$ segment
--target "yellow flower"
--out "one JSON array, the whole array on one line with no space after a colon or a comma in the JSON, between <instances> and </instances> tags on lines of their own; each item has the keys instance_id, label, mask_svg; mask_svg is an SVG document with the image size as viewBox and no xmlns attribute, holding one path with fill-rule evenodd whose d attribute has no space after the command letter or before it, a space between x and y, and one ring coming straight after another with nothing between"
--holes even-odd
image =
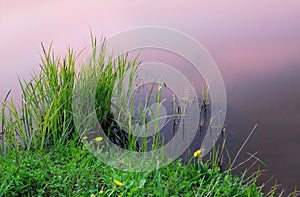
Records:
<instances>
[{"instance_id":1,"label":"yellow flower","mask_svg":"<svg viewBox=\"0 0 300 197\"><path fill-rule=\"evenodd\" d=\"M91 194L91 196L89 197L96 197L96 195L95 194Z\"/></svg>"},{"instance_id":2,"label":"yellow flower","mask_svg":"<svg viewBox=\"0 0 300 197\"><path fill-rule=\"evenodd\" d=\"M99 136L100 137L95 138L94 140L98 142L102 141L103 139L103 138Z\"/></svg>"},{"instance_id":3,"label":"yellow flower","mask_svg":"<svg viewBox=\"0 0 300 197\"><path fill-rule=\"evenodd\" d=\"M105 191L101 190L100 189L99 194L103 194L104 192Z\"/></svg>"},{"instance_id":4,"label":"yellow flower","mask_svg":"<svg viewBox=\"0 0 300 197\"><path fill-rule=\"evenodd\" d=\"M118 197L122 197L122 195L118 195Z\"/></svg>"},{"instance_id":5,"label":"yellow flower","mask_svg":"<svg viewBox=\"0 0 300 197\"><path fill-rule=\"evenodd\" d=\"M82 139L83 141L84 139L84 141L88 139L87 135L86 137L85 135Z\"/></svg>"},{"instance_id":6,"label":"yellow flower","mask_svg":"<svg viewBox=\"0 0 300 197\"><path fill-rule=\"evenodd\" d=\"M201 150L198 150L194 152L194 158L198 157L202 152L202 148Z\"/></svg>"},{"instance_id":7,"label":"yellow flower","mask_svg":"<svg viewBox=\"0 0 300 197\"><path fill-rule=\"evenodd\" d=\"M121 181L115 180L114 179L114 183L119 186L122 186L124 184L120 182Z\"/></svg>"}]
</instances>

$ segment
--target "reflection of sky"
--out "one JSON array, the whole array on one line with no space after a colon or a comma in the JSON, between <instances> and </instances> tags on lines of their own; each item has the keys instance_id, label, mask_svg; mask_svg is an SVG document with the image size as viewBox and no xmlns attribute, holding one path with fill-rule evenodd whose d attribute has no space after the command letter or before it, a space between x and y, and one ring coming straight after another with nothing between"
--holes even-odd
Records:
<instances>
[{"instance_id":1,"label":"reflection of sky","mask_svg":"<svg viewBox=\"0 0 300 197\"><path fill-rule=\"evenodd\" d=\"M197 1L172 1L172 3L165 1L131 1L124 3L120 1L90 1L84 2L67 0L63 1L51 1L43 2L32 0L24 2L13 0L1 2L0 6L0 68L5 71L0 74L1 84L8 83L0 86L0 89L9 89L14 82L17 74L30 73L32 68L36 68L39 61L40 43L42 41L47 44L54 40L55 50L62 52L70 45L79 50L89 44L89 33L90 27L97 36L103 35L108 36L127 28L146 25L155 25L166 26L181 30L193 36L209 50L215 58L225 76L229 78L234 77L225 71L231 68L234 72L229 72L233 74L249 72L256 73L268 71L270 67L275 67L299 60L300 48L300 26L299 17L300 1L255 1L247 2L235 0L216 2L209 2L201 3Z\"/></svg>"},{"instance_id":2,"label":"reflection of sky","mask_svg":"<svg viewBox=\"0 0 300 197\"><path fill-rule=\"evenodd\" d=\"M274 83L276 78L289 78L293 72L293 79L299 78L299 69L293 68L299 66L300 58L300 1L293 0L279 1L270 0L262 1L258 0L250 1L231 0L214 2L184 1L140 1L136 0L126 1L98 1L92 0L83 2L78 0L50 1L39 1L35 0L21 1L0 1L0 98L4 95L7 90L13 88L14 95L17 95L17 76L28 78L33 69L39 69L39 55L41 51L40 42L44 42L48 46L53 40L56 52L60 54L64 53L69 45L79 51L90 44L89 32L91 28L97 37L108 36L128 28L149 25L166 26L180 30L194 37L207 48L219 66L229 91L232 87L237 86L233 94L229 96L229 106L239 108L232 111L232 115L241 119L242 115L246 117L242 125L238 127L239 121L231 120L233 125L242 130L249 130L249 126L244 126L262 118L264 119L260 132L267 132L276 139L281 137L278 130L272 132L272 122L280 123L280 117L274 116L270 118L268 111L275 110L277 116L281 111L276 108L267 108L272 105L276 106L282 103L289 104L290 116L295 121L299 119L298 112L293 111L296 101L291 98L299 98L299 94L295 92L297 85L292 89L288 89L290 83L282 79L280 83ZM261 153L270 155L272 151L268 151L267 142L265 145L258 140L265 152ZM276 125L277 129L289 124L285 120L284 124ZM292 70L282 75L282 70ZM274 139L269 147L275 147ZM275 87L281 87L277 94ZM280 170L275 166L272 172ZM281 174L281 181L287 175ZM290 145L298 145L295 140ZM287 165L285 169L295 169ZM269 82L271 85L260 86ZM272 89L272 94L266 90ZM271 76L275 80L268 80ZM276 159L276 155L269 160ZM239 97L233 96L240 93ZM261 110L265 107L265 112ZM297 135L292 138L297 139Z\"/></svg>"}]
</instances>

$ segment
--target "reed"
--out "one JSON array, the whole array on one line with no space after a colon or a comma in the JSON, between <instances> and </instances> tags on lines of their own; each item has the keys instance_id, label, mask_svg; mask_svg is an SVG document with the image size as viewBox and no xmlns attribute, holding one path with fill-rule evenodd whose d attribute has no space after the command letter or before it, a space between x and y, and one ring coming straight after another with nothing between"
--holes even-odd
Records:
<instances>
[{"instance_id":1,"label":"reed","mask_svg":"<svg viewBox=\"0 0 300 197\"><path fill-rule=\"evenodd\" d=\"M42 149L47 145L64 142L73 138L75 134L75 130L72 117L72 111L71 107L72 101L71 97L76 76L75 69L75 63L76 57L73 50L69 49L67 54L64 58L56 57L55 58L51 45L47 51L43 45L42 46L43 52L41 60L41 72L33 74L29 82L19 79L19 83L22 91L22 103L20 109L18 110L13 100L6 101L2 102L2 111L1 115L2 119L2 131L3 139L5 139L6 149L21 147L28 149L32 148L37 149ZM5 146L3 142L1 146Z\"/></svg>"},{"instance_id":2,"label":"reed","mask_svg":"<svg viewBox=\"0 0 300 197\"><path fill-rule=\"evenodd\" d=\"M137 143L137 139L136 135L132 135L135 131L130 118L124 119L128 114L126 113L127 105L131 97L132 85L138 65L138 56L130 60L127 54L123 55L118 55L116 59L111 54L107 54L105 42L101 41L102 45L99 49L96 38L92 37L92 53L90 57L81 67L80 71L74 69L78 58L72 49L69 49L66 56L62 57L55 56L51 45L47 51L42 44L43 53L41 57L41 72L33 74L30 81L18 80L22 91L22 103L19 109L17 108L14 101L9 98L9 93L1 104L1 130L2 150L19 149L32 149L36 150L51 146L58 143L65 144L73 140L79 140L85 133L78 130L78 125L75 125L76 116L85 117L87 121L94 111L87 111L85 106L89 105L93 106L96 111L97 120L90 119L93 121L97 121L104 129L109 138L115 143L124 147L136 149ZM123 128L129 133L129 137L121 127L117 127L118 133L112 133L112 124L117 125L117 123L123 123ZM128 88L124 95L124 91L122 86L126 76L129 76L129 81ZM112 99L115 99L119 112L114 114L111 108L112 104ZM76 114L73 113L74 107L74 99L80 94L82 100L76 102ZM144 106L142 110L145 112L150 108ZM86 128L89 123L82 121L81 125L85 124ZM75 91L78 86L81 92ZM133 113L133 104L130 111ZM144 112L139 118L145 116ZM95 90L90 88L95 86Z\"/></svg>"}]
</instances>

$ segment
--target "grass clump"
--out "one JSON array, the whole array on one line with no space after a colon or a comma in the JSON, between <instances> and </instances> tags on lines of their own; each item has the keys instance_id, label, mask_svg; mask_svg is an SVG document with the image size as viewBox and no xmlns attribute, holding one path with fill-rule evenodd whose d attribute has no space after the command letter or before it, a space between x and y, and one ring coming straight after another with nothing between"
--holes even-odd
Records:
<instances>
[{"instance_id":1,"label":"grass clump","mask_svg":"<svg viewBox=\"0 0 300 197\"><path fill-rule=\"evenodd\" d=\"M83 134L75 123L76 116L73 112L74 108L73 101L76 105L76 109L80 108L82 103L87 104L86 102L93 101L92 105L96 110L98 122L105 127L105 132L115 144L119 136L109 131L113 119L111 109L111 100L115 85L116 80L119 80L121 85L122 79L129 70L133 73L137 64L136 59L128 61L127 56L119 56L117 60L113 60L112 56L108 56L105 51L105 43L100 51L97 50L97 44L96 39L92 38L92 53L90 59L86 62L81 71L75 70L75 66L77 57L73 50L69 49L66 56L62 58L55 56L51 47L47 51L42 44L43 51L41 68L41 72L37 74L33 74L30 82L19 80L22 92L22 104L19 110L13 101L8 99L10 91L1 104L1 150L6 152L15 149L19 151L26 149L40 150L58 143L63 144L67 144L74 139L78 141ZM81 97L85 100L78 101L78 106L74 100L78 92L74 91L75 86L81 88L79 94L84 94L88 97ZM89 117L92 112L83 108L81 113L76 115L79 116ZM127 137L117 141L124 143L128 144ZM94 89L89 88L91 84L95 84ZM119 93L121 90L120 86L117 86ZM87 122L80 122L81 125ZM79 87L86 84L87 86ZM89 97L93 94L93 98Z\"/></svg>"},{"instance_id":2,"label":"grass clump","mask_svg":"<svg viewBox=\"0 0 300 197\"><path fill-rule=\"evenodd\" d=\"M76 135L72 114L72 94L74 83L76 78L75 67L75 56L73 50L68 50L67 56L62 59L54 56L50 47L47 52L43 46L43 54L41 68L41 72L37 74L32 74L32 79L28 82L19 80L22 92L22 105L19 111L12 100L8 101L7 98L2 104L2 112L1 116L2 120L1 126L2 130L2 141L1 145L3 150L5 144L6 152L14 148L19 150L24 149L42 149L46 146L49 146L58 143L65 143L69 140L73 139Z\"/></svg>"}]
</instances>

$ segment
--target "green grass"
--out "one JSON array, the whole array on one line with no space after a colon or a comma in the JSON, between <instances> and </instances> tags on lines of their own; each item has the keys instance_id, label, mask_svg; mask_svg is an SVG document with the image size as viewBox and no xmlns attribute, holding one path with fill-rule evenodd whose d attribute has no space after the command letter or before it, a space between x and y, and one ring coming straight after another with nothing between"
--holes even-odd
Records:
<instances>
[{"instance_id":1,"label":"green grass","mask_svg":"<svg viewBox=\"0 0 300 197\"><path fill-rule=\"evenodd\" d=\"M70 143L69 146L57 145L48 150L40 150L36 152L29 151L25 151L21 154L14 151L9 154L0 155L0 196L89 196L93 194L100 196L99 191L104 190L103 196L115 196L119 195L126 196L227 196L263 196L259 188L255 184L255 179L247 182L241 178L235 177L229 173L220 173L219 168L215 167L211 169L208 168L209 163L202 165L200 163L190 163L187 165L182 165L180 161L175 162L166 167L149 172L138 173L122 171L103 164L84 148L78 146L74 143ZM113 180L119 180L123 185L118 187Z\"/></svg>"},{"instance_id":2,"label":"green grass","mask_svg":"<svg viewBox=\"0 0 300 197\"><path fill-rule=\"evenodd\" d=\"M124 118L126 104L130 99L131 86L135 77L138 65L138 57L131 59L126 55L120 56L115 61L110 54L106 53L104 44L101 50L97 50L97 41L92 37L92 52L91 57L83 66L79 73L75 69L76 62L78 57L73 50L69 49L66 56L61 58L55 56L51 47L47 51L43 46L41 72L33 74L30 82L19 80L22 91L22 105L19 109L9 97L9 93L1 104L1 137L2 141L0 147L0 196L89 196L93 194L100 196L99 191L103 190L102 196L249 196L262 196L261 187L256 185L257 175L248 178L244 176L238 177L232 175L230 170L221 173L219 166L223 150L213 152L209 160L203 163L200 157L194 164L192 158L187 165L182 165L181 161L174 162L162 168L157 168L153 170L139 173L119 170L103 163L87 150L89 145L81 142L81 138L94 128L89 127L95 119L89 120L92 111L96 109L96 118L101 125L106 124L110 121L111 107L111 99L115 97L119 113L113 118L117 122L130 133L136 132L132 120ZM140 105L138 121L145 122L147 112L152 111L151 120L154 124L154 128L158 129L156 117L160 115L150 109L147 101L145 105ZM127 141L129 149L136 150L136 137L129 135ZM152 150L159 148L161 142L157 134L152 146ZM129 88L124 93L123 82L129 72ZM156 95L156 102L161 102L160 91ZM146 150L147 137L142 145L142 150ZM85 106L90 104L94 107L91 112ZM107 124L106 128L109 136L111 125ZM130 114L134 113L134 107L130 105ZM88 141L92 141L96 136L88 136ZM276 190L272 190L269 196L274 196ZM115 180L120 181L122 186L116 185ZM205 92L202 97L209 97ZM73 113L75 107L77 114ZM153 86L150 91L154 91ZM209 102L205 100L205 105Z\"/></svg>"},{"instance_id":3,"label":"green grass","mask_svg":"<svg viewBox=\"0 0 300 197\"><path fill-rule=\"evenodd\" d=\"M72 114L72 92L76 76L75 69L75 58L73 50L68 50L67 56L63 58L55 57L50 47L47 52L43 46L43 52L41 68L41 72L37 74L33 73L32 78L29 82L19 80L22 92L22 105L19 111L12 100L5 100L2 104L2 110L1 117L2 121L1 125L3 136L2 140L5 140L6 147L7 151L11 150L13 147L19 150L24 149L42 149L47 145L52 145L58 143L64 143L71 139L73 139L76 135Z\"/></svg>"}]
</instances>

